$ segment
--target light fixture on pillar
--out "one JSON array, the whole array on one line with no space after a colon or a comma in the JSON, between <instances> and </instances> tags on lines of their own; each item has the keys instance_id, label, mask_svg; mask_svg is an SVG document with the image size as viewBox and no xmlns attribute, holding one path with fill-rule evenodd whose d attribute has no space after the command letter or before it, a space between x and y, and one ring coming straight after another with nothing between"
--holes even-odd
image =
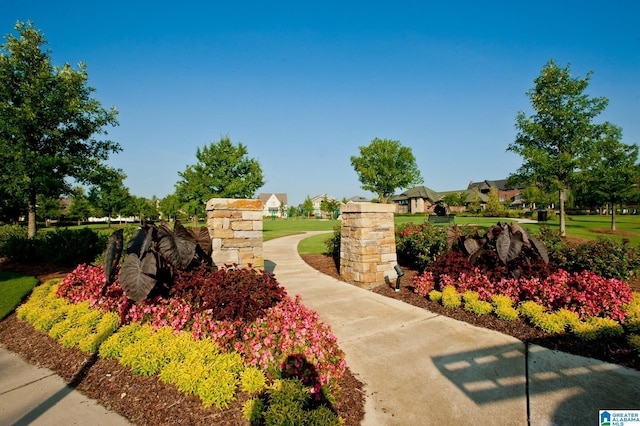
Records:
<instances>
[{"instance_id":1,"label":"light fixture on pillar","mask_svg":"<svg viewBox=\"0 0 640 426\"><path fill-rule=\"evenodd\" d=\"M401 277L404 276L404 272L400 266L400 265L395 264L394 269L397 275L395 291L398 292L400 291L400 285Z\"/></svg>"}]
</instances>

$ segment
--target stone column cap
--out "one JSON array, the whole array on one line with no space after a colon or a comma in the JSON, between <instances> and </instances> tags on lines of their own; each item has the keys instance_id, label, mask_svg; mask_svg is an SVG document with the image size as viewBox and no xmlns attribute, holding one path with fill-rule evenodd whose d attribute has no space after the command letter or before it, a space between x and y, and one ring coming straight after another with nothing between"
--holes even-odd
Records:
<instances>
[{"instance_id":1,"label":"stone column cap","mask_svg":"<svg viewBox=\"0 0 640 426\"><path fill-rule=\"evenodd\" d=\"M371 202L359 202L357 203L349 203L341 205L341 213L353 213L357 212L366 213L396 213L396 204L369 203Z\"/></svg>"},{"instance_id":2,"label":"stone column cap","mask_svg":"<svg viewBox=\"0 0 640 426\"><path fill-rule=\"evenodd\" d=\"M207 211L214 210L221 210L225 209L232 210L263 210L263 204L262 200L258 199L245 199L223 198L213 198L207 201L206 208Z\"/></svg>"}]
</instances>

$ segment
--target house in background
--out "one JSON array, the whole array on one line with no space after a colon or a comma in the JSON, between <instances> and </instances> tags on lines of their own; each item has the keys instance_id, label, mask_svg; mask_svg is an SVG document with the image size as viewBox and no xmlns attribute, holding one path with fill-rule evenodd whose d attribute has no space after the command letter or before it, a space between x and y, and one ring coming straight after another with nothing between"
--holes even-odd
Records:
<instances>
[{"instance_id":1,"label":"house in background","mask_svg":"<svg viewBox=\"0 0 640 426\"><path fill-rule=\"evenodd\" d=\"M335 201L340 202L340 201L326 194L321 194L311 198L314 210L314 216L317 217L322 217L326 216L326 213L321 211L321 205L322 201L326 198L329 201Z\"/></svg>"},{"instance_id":2,"label":"house in background","mask_svg":"<svg viewBox=\"0 0 640 426\"><path fill-rule=\"evenodd\" d=\"M466 211L467 207L478 197L482 210L486 205L491 187L496 188L500 201L503 205L515 207L522 204L521 196L522 188L510 188L507 184L507 179L503 180L486 180L479 182L470 182L466 189L451 191L437 192L425 186L419 186L409 189L398 195L391 196L390 200L397 205L397 213L434 213L435 208L438 203L442 203L444 198L450 195L459 195L465 197L463 205L448 205L448 212L453 213Z\"/></svg>"},{"instance_id":3,"label":"house in background","mask_svg":"<svg viewBox=\"0 0 640 426\"><path fill-rule=\"evenodd\" d=\"M501 180L485 180L481 182L470 182L467 189L472 191L475 187L481 192L479 193L488 195L492 187L496 188L500 202L504 205L518 206L522 204L521 193L524 187L512 187L507 184L507 179Z\"/></svg>"},{"instance_id":4,"label":"house in background","mask_svg":"<svg viewBox=\"0 0 640 426\"><path fill-rule=\"evenodd\" d=\"M390 201L397 204L397 213L425 213L432 212L437 202L440 201L441 197L436 191L424 186L419 186L407 190L401 194L390 197Z\"/></svg>"},{"instance_id":5,"label":"house in background","mask_svg":"<svg viewBox=\"0 0 640 426\"><path fill-rule=\"evenodd\" d=\"M288 209L287 198L287 193L260 193L258 197L263 203L263 216L278 217L286 217L286 213Z\"/></svg>"}]
</instances>

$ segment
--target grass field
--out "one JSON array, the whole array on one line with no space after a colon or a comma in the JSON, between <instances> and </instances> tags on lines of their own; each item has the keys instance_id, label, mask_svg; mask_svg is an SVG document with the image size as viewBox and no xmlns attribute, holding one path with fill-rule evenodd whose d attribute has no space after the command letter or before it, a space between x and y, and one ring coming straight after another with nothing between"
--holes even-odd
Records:
<instances>
[{"instance_id":1,"label":"grass field","mask_svg":"<svg viewBox=\"0 0 640 426\"><path fill-rule=\"evenodd\" d=\"M37 285L37 281L35 277L10 272L0 271L0 321L8 315L21 303L24 297L30 293L33 288Z\"/></svg>"},{"instance_id":2,"label":"grass field","mask_svg":"<svg viewBox=\"0 0 640 426\"><path fill-rule=\"evenodd\" d=\"M590 216L576 215L578 216L567 216L566 229L568 236L576 237L590 240L600 237L611 238L617 240L628 239L633 247L640 247L640 216L634 215L620 215L616 217L617 234L609 234L611 216L588 215ZM339 220L295 219L288 220L265 218L263 225L263 235L264 241L289 235L310 231L323 231L332 232L335 227L341 225ZM471 225L486 228L495 224L500 221L505 222L513 221L514 219L474 217L456 217L455 221L456 225ZM311 253L324 251L324 237L315 237L307 246L303 244L302 249ZM411 215L395 216L395 226L409 222L422 223L426 218L421 215L412 216ZM110 229L104 224L94 224L86 226L99 232L111 233L123 225L113 223ZM539 231L541 224L534 222L523 224L530 232L535 233ZM559 226L558 217L554 218L544 223L556 231ZM183 222L185 226L191 226L191 222ZM206 222L201 222L198 226L206 226Z\"/></svg>"}]
</instances>

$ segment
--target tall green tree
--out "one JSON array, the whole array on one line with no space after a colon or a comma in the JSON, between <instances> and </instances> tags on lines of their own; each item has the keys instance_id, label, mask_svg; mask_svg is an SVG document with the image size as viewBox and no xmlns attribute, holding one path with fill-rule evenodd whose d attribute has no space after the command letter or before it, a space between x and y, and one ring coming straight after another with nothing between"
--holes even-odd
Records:
<instances>
[{"instance_id":1,"label":"tall green tree","mask_svg":"<svg viewBox=\"0 0 640 426\"><path fill-rule=\"evenodd\" d=\"M576 183L579 171L585 167L586 155L603 136L603 132L610 123L596 124L592 120L604 111L609 101L604 97L591 97L584 93L589 83L591 72L584 78L573 77L568 64L564 69L551 60L545 65L540 74L534 81L535 87L526 92L536 113L530 116L521 111L516 115L516 127L518 131L515 141L506 149L523 157L523 164L510 178L517 182L538 186L544 191L557 191L560 210L560 234L566 236L564 211L566 192Z\"/></svg>"},{"instance_id":2,"label":"tall green tree","mask_svg":"<svg viewBox=\"0 0 640 426\"><path fill-rule=\"evenodd\" d=\"M320 210L325 213L328 217L333 219L336 212L340 207L340 202L334 199L330 199L325 195L323 199L320 204Z\"/></svg>"},{"instance_id":3,"label":"tall green tree","mask_svg":"<svg viewBox=\"0 0 640 426\"><path fill-rule=\"evenodd\" d=\"M638 162L638 145L627 145L621 142L622 134L620 127L611 125L605 128L604 136L599 139L594 146L589 157L588 165L581 174L585 190L591 192L592 196L602 204L609 203L611 214L611 229L616 230L616 205L621 204L631 199L634 194L634 188L640 184L640 178Z\"/></svg>"},{"instance_id":4,"label":"tall green tree","mask_svg":"<svg viewBox=\"0 0 640 426\"><path fill-rule=\"evenodd\" d=\"M38 205L38 216L42 221L43 219L48 227L51 220L58 220L62 217L63 206L61 202L60 198L54 197L38 197L37 201Z\"/></svg>"},{"instance_id":5,"label":"tall green tree","mask_svg":"<svg viewBox=\"0 0 640 426\"><path fill-rule=\"evenodd\" d=\"M492 186L489 190L488 197L486 204L485 211L495 213L504 210L502 203L500 202L499 195L497 188Z\"/></svg>"},{"instance_id":6,"label":"tall green tree","mask_svg":"<svg viewBox=\"0 0 640 426\"><path fill-rule=\"evenodd\" d=\"M553 193L543 192L538 186L533 185L523 188L521 195L525 202L529 204L534 205L538 208L546 208L553 203Z\"/></svg>"},{"instance_id":7,"label":"tall green tree","mask_svg":"<svg viewBox=\"0 0 640 426\"><path fill-rule=\"evenodd\" d=\"M85 189L79 186L74 188L72 193L71 202L68 208L67 214L69 218L73 219L78 221L78 226L84 220L85 220L91 216L93 212L90 204L85 193Z\"/></svg>"},{"instance_id":8,"label":"tall green tree","mask_svg":"<svg viewBox=\"0 0 640 426\"><path fill-rule=\"evenodd\" d=\"M129 213L133 205L133 199L128 189L123 182L126 176L121 170L107 169L101 173L102 176L100 184L95 186L90 189L88 196L90 203L99 214L107 217L108 228L111 226L111 219L118 215Z\"/></svg>"},{"instance_id":9,"label":"tall green tree","mask_svg":"<svg viewBox=\"0 0 640 426\"><path fill-rule=\"evenodd\" d=\"M0 141L0 186L5 192L21 195L13 201L24 204L28 215L28 234L31 238L36 233L36 203L38 196L55 197L72 192L69 178L80 183L90 183L95 170L112 153L120 151L120 146L112 141L96 139L96 135L107 135L106 127L117 125L115 108L105 109L92 95L93 89L87 85L88 80L87 67L81 62L76 70L67 63L59 67L51 65L50 50L42 49L47 43L42 33L30 22L18 22L15 27L18 35L8 34L0 48Z\"/></svg>"},{"instance_id":10,"label":"tall green tree","mask_svg":"<svg viewBox=\"0 0 640 426\"><path fill-rule=\"evenodd\" d=\"M130 212L135 216L137 216L141 225L145 224L145 220L149 220L153 221L157 219L158 215L157 202L157 198L154 196L151 200L144 197L136 196L132 196L131 199L132 202Z\"/></svg>"},{"instance_id":11,"label":"tall green tree","mask_svg":"<svg viewBox=\"0 0 640 426\"><path fill-rule=\"evenodd\" d=\"M452 193L448 193L442 197L442 201L448 206L465 206L467 198L467 193L463 192L454 192Z\"/></svg>"},{"instance_id":12,"label":"tall green tree","mask_svg":"<svg viewBox=\"0 0 640 426\"><path fill-rule=\"evenodd\" d=\"M171 194L166 196L159 201L159 209L161 213L163 220L174 220L178 219L180 212L181 205L177 195Z\"/></svg>"},{"instance_id":13,"label":"tall green tree","mask_svg":"<svg viewBox=\"0 0 640 426\"><path fill-rule=\"evenodd\" d=\"M375 138L368 146L359 146L360 156L351 156L351 164L357 173L363 189L376 193L381 203L386 203L389 197L397 190L424 183L411 148L402 146L399 141Z\"/></svg>"},{"instance_id":14,"label":"tall green tree","mask_svg":"<svg viewBox=\"0 0 640 426\"><path fill-rule=\"evenodd\" d=\"M262 169L258 161L248 157L247 147L241 143L234 145L227 135L218 142L197 149L196 153L197 163L186 167L185 172L178 172L181 179L176 185L175 193L181 201L183 206L188 212L196 217L203 215L206 202L212 198L248 198L253 197L256 191L264 185Z\"/></svg>"},{"instance_id":15,"label":"tall green tree","mask_svg":"<svg viewBox=\"0 0 640 426\"><path fill-rule=\"evenodd\" d=\"M315 212L313 202L310 196L308 194L302 205L303 214L308 218L309 217Z\"/></svg>"}]
</instances>

